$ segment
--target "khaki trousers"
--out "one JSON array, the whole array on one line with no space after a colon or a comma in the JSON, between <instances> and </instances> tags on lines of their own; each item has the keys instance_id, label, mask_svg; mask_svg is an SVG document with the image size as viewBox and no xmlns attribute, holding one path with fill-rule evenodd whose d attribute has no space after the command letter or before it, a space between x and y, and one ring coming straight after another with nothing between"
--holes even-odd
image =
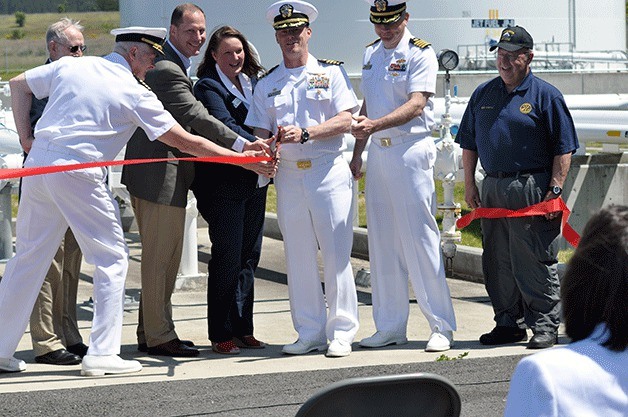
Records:
<instances>
[{"instance_id":1,"label":"khaki trousers","mask_svg":"<svg viewBox=\"0 0 628 417\"><path fill-rule=\"evenodd\" d=\"M174 329L172 314L171 296L173 292L182 254L185 219L185 208L158 204L131 196L132 205L139 229L142 246L141 269L141 292L137 333L138 343L146 343L150 347L165 343L178 337Z\"/></svg>"},{"instance_id":2,"label":"khaki trousers","mask_svg":"<svg viewBox=\"0 0 628 417\"><path fill-rule=\"evenodd\" d=\"M39 356L83 342L81 335L78 328L76 311L77 293L82 257L82 253L72 231L68 228L63 241L57 251L49 269L32 311L30 319L30 327L32 343L35 356Z\"/></svg>"}]
</instances>

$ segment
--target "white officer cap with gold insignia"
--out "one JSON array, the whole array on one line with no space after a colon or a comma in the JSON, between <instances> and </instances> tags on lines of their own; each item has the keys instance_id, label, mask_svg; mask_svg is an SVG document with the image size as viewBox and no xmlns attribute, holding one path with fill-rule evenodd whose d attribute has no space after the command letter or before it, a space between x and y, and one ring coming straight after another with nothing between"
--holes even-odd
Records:
<instances>
[{"instance_id":1,"label":"white officer cap with gold insignia","mask_svg":"<svg viewBox=\"0 0 628 417\"><path fill-rule=\"evenodd\" d=\"M388 24L396 22L403 16L406 10L406 0L364 0L371 5L370 12L370 21L375 24Z\"/></svg>"},{"instance_id":2,"label":"white officer cap with gold insignia","mask_svg":"<svg viewBox=\"0 0 628 417\"><path fill-rule=\"evenodd\" d=\"M284 0L273 3L267 10L266 15L266 19L272 24L274 29L277 30L307 26L317 18L318 14L316 7L311 4L301 0Z\"/></svg>"},{"instance_id":3,"label":"white officer cap with gold insignia","mask_svg":"<svg viewBox=\"0 0 628 417\"><path fill-rule=\"evenodd\" d=\"M165 41L167 30L166 28L152 27L142 27L135 26L131 27L121 28L111 30L111 34L116 36L115 42L142 42L151 46L163 55L164 54L162 46Z\"/></svg>"}]
</instances>

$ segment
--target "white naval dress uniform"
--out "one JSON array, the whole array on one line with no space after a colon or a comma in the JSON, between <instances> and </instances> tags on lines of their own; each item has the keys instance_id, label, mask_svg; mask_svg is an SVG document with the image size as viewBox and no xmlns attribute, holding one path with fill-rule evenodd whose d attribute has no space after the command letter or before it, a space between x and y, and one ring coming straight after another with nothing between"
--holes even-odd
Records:
<instances>
[{"instance_id":1,"label":"white naval dress uniform","mask_svg":"<svg viewBox=\"0 0 628 417\"><path fill-rule=\"evenodd\" d=\"M301 341L320 343L336 339L351 343L358 329L357 296L350 261L353 234L351 205L353 181L349 167L342 155L345 146L342 135L324 140L310 140L304 144L286 143L281 145L281 159L275 179L278 221L284 240L292 320ZM340 66L321 63L310 55L305 67L289 69L282 63L273 71L258 82L245 124L277 133L278 125L294 125L305 128L321 124L344 110L357 111L358 103L347 76ZM325 295L322 291L317 262L317 251L320 246L324 265ZM325 299L329 308L326 313Z\"/></svg>"},{"instance_id":2,"label":"white naval dress uniform","mask_svg":"<svg viewBox=\"0 0 628 417\"><path fill-rule=\"evenodd\" d=\"M88 168L80 170L24 178L21 199L17 217L16 254L7 264L0 286L0 357L12 357L26 328L32 308L49 266L67 228L71 228L88 263L95 265L94 282L94 312L88 355L112 355L120 352L123 313L124 285L128 264L128 249L125 242L118 207L106 184L107 168ZM176 122L165 110L155 95L139 84L132 74L129 66L121 55L114 53L104 57L65 58L25 72L27 82L36 97L51 97L35 130L35 141L25 163L26 167L70 164L114 159L138 126L143 128L152 140L167 132Z\"/></svg>"},{"instance_id":3,"label":"white naval dress uniform","mask_svg":"<svg viewBox=\"0 0 628 417\"><path fill-rule=\"evenodd\" d=\"M430 135L433 124L433 101L429 99L421 115L405 124L377 132L371 137L366 182L366 200L374 323L378 331L405 336L409 312L408 277L411 282L419 306L432 330L448 331L456 328L454 313L448 287L446 283L440 247L440 235L435 218L436 202L433 169L436 156L436 148ZM378 119L406 103L411 92L435 93L436 75L438 66L435 54L431 47L420 48L411 43L412 36L407 29L395 50L386 50L381 42L376 42L366 49L364 56L361 88L365 97L369 119Z\"/></svg>"}]
</instances>

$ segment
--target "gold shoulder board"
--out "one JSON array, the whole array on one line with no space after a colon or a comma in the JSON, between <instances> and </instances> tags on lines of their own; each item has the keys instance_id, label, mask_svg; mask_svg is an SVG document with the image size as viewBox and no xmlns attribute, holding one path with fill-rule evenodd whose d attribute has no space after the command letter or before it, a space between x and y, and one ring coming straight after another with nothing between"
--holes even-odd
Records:
<instances>
[{"instance_id":1,"label":"gold shoulder board","mask_svg":"<svg viewBox=\"0 0 628 417\"><path fill-rule=\"evenodd\" d=\"M345 62L341 61L328 59L318 59L318 62L331 65L335 65L338 66L343 64Z\"/></svg>"},{"instance_id":2,"label":"gold shoulder board","mask_svg":"<svg viewBox=\"0 0 628 417\"><path fill-rule=\"evenodd\" d=\"M380 38L376 39L376 40L372 42L365 46L368 47L372 46L374 45L381 41L381 39Z\"/></svg>"},{"instance_id":3,"label":"gold shoulder board","mask_svg":"<svg viewBox=\"0 0 628 417\"><path fill-rule=\"evenodd\" d=\"M276 65L269 70L263 73L258 79L259 80L260 80L268 75L274 71L280 65Z\"/></svg>"},{"instance_id":4,"label":"gold shoulder board","mask_svg":"<svg viewBox=\"0 0 628 417\"><path fill-rule=\"evenodd\" d=\"M417 38L411 38L410 41L410 43L422 49L424 49L431 45L432 44L424 40Z\"/></svg>"}]
</instances>

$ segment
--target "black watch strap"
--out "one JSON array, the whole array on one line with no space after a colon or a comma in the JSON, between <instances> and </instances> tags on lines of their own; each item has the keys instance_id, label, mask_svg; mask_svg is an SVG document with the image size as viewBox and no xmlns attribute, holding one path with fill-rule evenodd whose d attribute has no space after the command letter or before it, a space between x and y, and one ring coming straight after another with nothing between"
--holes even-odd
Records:
<instances>
[{"instance_id":1,"label":"black watch strap","mask_svg":"<svg viewBox=\"0 0 628 417\"><path fill-rule=\"evenodd\" d=\"M301 138L300 143L303 144L308 141L310 136L308 130L304 128L302 128Z\"/></svg>"},{"instance_id":2,"label":"black watch strap","mask_svg":"<svg viewBox=\"0 0 628 417\"><path fill-rule=\"evenodd\" d=\"M551 187L550 186L550 191L556 196L560 196L562 193L562 189L560 186L555 185Z\"/></svg>"}]
</instances>

